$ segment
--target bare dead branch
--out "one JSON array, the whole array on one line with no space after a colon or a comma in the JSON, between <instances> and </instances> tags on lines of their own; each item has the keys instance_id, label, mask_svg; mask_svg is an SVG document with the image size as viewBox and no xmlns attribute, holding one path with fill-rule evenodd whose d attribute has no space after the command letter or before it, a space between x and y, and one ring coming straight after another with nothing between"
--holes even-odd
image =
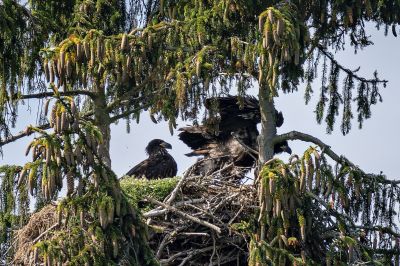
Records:
<instances>
[{"instance_id":1,"label":"bare dead branch","mask_svg":"<svg viewBox=\"0 0 400 266\"><path fill-rule=\"evenodd\" d=\"M35 243L39 241L43 237L59 225L60 224L56 223L54 224L42 233L36 238L33 241L33 243Z\"/></svg>"},{"instance_id":2,"label":"bare dead branch","mask_svg":"<svg viewBox=\"0 0 400 266\"><path fill-rule=\"evenodd\" d=\"M183 212L172 206L149 197L145 197L145 199L154 204L164 207L164 208L177 214L182 217L209 228L217 232L217 233L221 233L221 228L206 221L204 221L198 218Z\"/></svg>"},{"instance_id":3,"label":"bare dead branch","mask_svg":"<svg viewBox=\"0 0 400 266\"><path fill-rule=\"evenodd\" d=\"M176 197L178 192L181 188L190 174L190 173L191 168L190 167L181 179L180 179L178 183L174 189L171 193L164 201L167 204L171 204L174 200Z\"/></svg>"},{"instance_id":4,"label":"bare dead branch","mask_svg":"<svg viewBox=\"0 0 400 266\"><path fill-rule=\"evenodd\" d=\"M165 247L171 239L178 231L178 229L177 229L170 233L169 233L166 235L165 236L160 244L156 253L156 258L159 259L161 258L162 252Z\"/></svg>"},{"instance_id":5,"label":"bare dead branch","mask_svg":"<svg viewBox=\"0 0 400 266\"><path fill-rule=\"evenodd\" d=\"M143 214L143 217L148 218L160 216L164 215L168 210L166 209L160 209L156 208ZM189 204L194 204L201 203L205 201L205 199L201 198L199 199L190 199L185 201L177 202L178 203L174 204L174 207L177 207Z\"/></svg>"}]
</instances>

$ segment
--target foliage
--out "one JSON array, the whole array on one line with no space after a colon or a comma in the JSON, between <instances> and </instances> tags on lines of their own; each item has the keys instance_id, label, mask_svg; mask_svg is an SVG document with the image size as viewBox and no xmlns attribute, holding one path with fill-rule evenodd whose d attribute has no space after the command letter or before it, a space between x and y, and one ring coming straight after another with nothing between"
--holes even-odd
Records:
<instances>
[{"instance_id":1,"label":"foliage","mask_svg":"<svg viewBox=\"0 0 400 266\"><path fill-rule=\"evenodd\" d=\"M28 215L26 212L27 208L29 205L29 199L27 196L27 191L20 191L17 198L14 189L14 182L17 174L21 167L16 166L12 166L6 165L1 167L0 168L1 182L0 187L0 248L1 254L4 254L10 247L9 243L11 242L13 235L11 228L12 225L17 224L22 225L27 221ZM19 210L17 214L15 211L15 209Z\"/></svg>"},{"instance_id":2,"label":"foliage","mask_svg":"<svg viewBox=\"0 0 400 266\"><path fill-rule=\"evenodd\" d=\"M53 83L45 84L42 78L49 74L44 67L43 56L47 49L41 50L47 46L57 44L71 33L81 31L83 26L96 28L110 34L122 30L124 23L124 5L117 1L80 2L70 1L30 1L29 10L15 1L6 1L0 4L0 12L11 12L15 17L0 17L5 32L2 31L2 51L1 66L12 71L10 75L4 71L1 72L2 96L1 109L3 122L1 132L6 139L14 140L9 134L8 121L13 122L17 116L17 106L26 98L42 99L49 96L55 100L43 100L44 106L39 126L28 126L22 136L38 133L36 137L27 147L26 154L32 153L32 161L21 167L2 167L2 204L0 209L2 233L1 249L13 248L3 253L1 260L8 263L20 258L13 258L15 246L11 246L12 240L11 230L25 225L28 217L30 196L34 199L38 208L57 198L62 188L66 183L66 196L58 205L58 224L53 228L52 237L37 241L33 257L30 252L21 255L30 257L29 263L45 262L50 265L56 262L62 262L80 266L85 263L106 265L118 263L133 265L156 265L152 252L148 247L146 231L136 212L122 194L116 176L109 167L109 137L103 123L98 123L101 116L94 110L89 110L96 119L80 114L85 108L79 104L81 100L74 93L65 95ZM5 52L13 45L17 48L11 53ZM14 69L11 62L16 63L18 67ZM80 16L86 11L86 18ZM110 19L106 24L104 18ZM50 117L46 125L48 113ZM51 93L47 92L47 85ZM14 215L17 210L18 216Z\"/></svg>"},{"instance_id":3,"label":"foliage","mask_svg":"<svg viewBox=\"0 0 400 266\"><path fill-rule=\"evenodd\" d=\"M179 177L159 179L152 180L142 179L138 179L134 177L128 177L122 179L120 183L122 188L123 192L127 194L129 199L129 203L134 207L138 207L140 201L144 199L144 196L148 196L157 200L162 201L170 194L175 187L178 181L179 181ZM144 210L145 211L151 206L147 206ZM143 209L143 205L139 207Z\"/></svg>"},{"instance_id":4,"label":"foliage","mask_svg":"<svg viewBox=\"0 0 400 266\"><path fill-rule=\"evenodd\" d=\"M397 182L387 182L384 176L365 175L357 168L341 162L333 167L329 164L324 154L312 147L307 150L301 158L293 155L287 164L277 159L271 161L263 167L259 179L259 200L261 208L258 219L260 225L258 229L260 238L252 236L250 247L251 251L249 265L266 265L270 261L277 265L284 265L287 261L301 265L351 265L356 263L386 265L399 260L398 241L399 236L396 232L397 213L395 209L399 202L400 188Z\"/></svg>"},{"instance_id":5,"label":"foliage","mask_svg":"<svg viewBox=\"0 0 400 266\"><path fill-rule=\"evenodd\" d=\"M13 116L15 121L16 107L5 103L15 102L17 93L21 93L26 89L44 91L46 87L45 79L68 91L83 89L90 91L99 85L107 90L106 100L113 103L107 110L118 117L139 119L140 111L149 108L151 114L160 114L171 121L171 128L175 127L176 112L180 110L183 118L196 118L205 97L229 91L233 81L237 81L239 95L254 83L254 78L274 89L275 96L280 88L285 92L296 91L300 81L306 79L308 85L305 94L307 103L313 91L311 83L317 75L318 65L322 65L321 90L317 107L317 121L321 123L324 117L330 133L339 112L339 107L343 105L342 130L344 134L349 132L353 115L351 105L354 94L357 101L358 120L361 127L363 119L370 117L370 106L380 100L378 85L387 83L376 76L372 79L365 79L341 65L326 48L331 47L337 50L344 49L345 37L348 33L356 50L372 44L364 28L364 21L376 21L377 25L393 25L393 34L397 34L395 26L398 18L392 15L399 7L396 2L383 3L376 1L348 4L329 1L319 6L294 2L246 1L161 1L145 6L132 2L129 9L120 1L31 1L31 13L13 1L6 1L0 8L5 12L18 12L13 18L21 18L20 22L6 20L7 16L3 18L5 25L17 25L4 32L4 40L8 41L19 29L21 37L13 41L21 48L17 54L2 59L3 65L22 61L29 69L8 68L19 75L2 75L4 112ZM143 19L144 27L131 28L129 33L124 33L124 19L133 15ZM36 86L18 82L18 77L29 76ZM2 133L6 138L9 134L8 121L4 119ZM339 92L339 73L343 73L343 93ZM26 54L30 56L31 64L27 64ZM31 52L32 45L37 52Z\"/></svg>"},{"instance_id":6,"label":"foliage","mask_svg":"<svg viewBox=\"0 0 400 266\"><path fill-rule=\"evenodd\" d=\"M73 262L83 251L89 257L100 254L111 247L115 231L122 232L115 237L128 245L121 256L122 246L118 246L120 256L113 257L110 252L104 252L104 261L110 263L135 262L142 265L155 263L146 244L146 236L124 228L142 228L142 223L121 192L117 179L111 168L109 149L110 124L122 119L139 121L142 110L148 110L153 121L168 120L171 134L176 126L177 117L197 120L205 97L228 93L235 85L239 96L246 94L246 89L258 82L261 97L268 94L266 113L272 113L274 97L297 90L301 81L306 80L305 99L307 104L315 90L311 84L322 70L316 113L316 122L326 121L328 134L332 131L337 118L341 113L341 132L348 134L355 113L360 127L364 120L371 117L371 106L381 100L379 89L388 81L379 79L377 73L370 79L358 76L358 69L351 70L337 62L330 50L343 50L348 37L355 51L372 44L364 24L372 22L397 36L400 6L398 1L339 1L329 0L317 3L310 1L229 0L135 1L106 0L30 1L25 5L15 0L4 0L0 5L0 147L32 133L38 134L27 149L34 157L24 167L2 167L1 186L0 226L5 229L0 242L10 245L10 228L26 223L30 196L41 206L56 198L65 183L67 195L58 208L61 218L74 237L67 239L60 227L54 239L38 243L40 261L51 259ZM261 210L259 223L260 229L251 243L251 262L267 254L269 259L277 257L292 259L297 248L285 250L271 245L269 233L279 238L278 229L284 232L288 223L282 220L279 207L272 211L271 206L281 206L290 194L298 198L296 213L292 209L290 226L297 230L290 242L305 241L303 261L338 257L345 263L353 258L335 254L349 251L351 246L364 255L356 257L364 261L382 261L392 258L393 251L381 256L372 253L380 251L368 242L363 246L355 240L357 233L342 216L346 214L365 223L378 217L381 224L394 229L392 208L383 207L383 199L394 199L398 186L388 187L391 183L381 176L368 176L350 164L328 167L322 156L318 166L315 151L309 150L297 163L271 165L264 169L259 184ZM312 245L306 239L310 213L322 218L330 208L316 208L310 193L318 193L317 176L332 188L323 193L334 196L333 204L341 206L338 216L331 222L336 234L332 241L317 243L324 255L317 257L307 253ZM24 132L11 137L11 129L17 122L19 106L29 99L36 99L44 110L38 112L40 125L27 127ZM91 223L90 235L80 239L77 209L90 210L86 217ZM61 255L57 246L58 240L66 240L70 253ZM380 245L388 250L392 247L388 238L382 238ZM265 110L261 110L263 127L274 122L265 120ZM351 176L357 186L345 185L344 180ZM371 220L369 213L370 201L375 203ZM377 231L374 227L366 232L367 238ZM262 138L272 142L275 134L273 129L270 138ZM93 245L95 249L86 249L88 243ZM15 211L19 214L10 218Z\"/></svg>"}]
</instances>

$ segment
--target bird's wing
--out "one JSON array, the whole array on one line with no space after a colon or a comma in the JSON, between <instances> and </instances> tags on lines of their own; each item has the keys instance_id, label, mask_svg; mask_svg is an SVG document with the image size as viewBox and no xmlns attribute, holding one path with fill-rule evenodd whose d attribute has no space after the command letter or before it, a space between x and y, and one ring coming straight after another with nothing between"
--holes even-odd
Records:
<instances>
[{"instance_id":1,"label":"bird's wing","mask_svg":"<svg viewBox=\"0 0 400 266\"><path fill-rule=\"evenodd\" d=\"M181 131L178 136L181 141L182 141L192 149L194 150L203 148L203 147L211 142L215 142L216 138L213 134L209 133L206 127L204 126L187 126L189 127L184 127L179 129L179 131Z\"/></svg>"},{"instance_id":2,"label":"bird's wing","mask_svg":"<svg viewBox=\"0 0 400 266\"><path fill-rule=\"evenodd\" d=\"M257 99L253 97L248 96L240 98L236 96L229 96L225 97L218 97L206 99L205 105L207 109L212 110L213 108L217 108L220 117L219 122L219 130L222 132L231 132L237 130L237 129L255 125L260 122L260 116L259 103Z\"/></svg>"},{"instance_id":3,"label":"bird's wing","mask_svg":"<svg viewBox=\"0 0 400 266\"><path fill-rule=\"evenodd\" d=\"M146 159L135 166L130 170L128 171L126 175L129 176L134 176L138 178L140 178L147 173L146 170L152 163L151 162L149 159Z\"/></svg>"}]
</instances>

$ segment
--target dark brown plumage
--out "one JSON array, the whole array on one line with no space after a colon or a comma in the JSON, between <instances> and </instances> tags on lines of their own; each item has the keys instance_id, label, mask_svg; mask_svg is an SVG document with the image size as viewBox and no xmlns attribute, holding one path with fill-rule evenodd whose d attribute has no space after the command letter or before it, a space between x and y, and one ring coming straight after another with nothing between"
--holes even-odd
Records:
<instances>
[{"instance_id":1,"label":"dark brown plumage","mask_svg":"<svg viewBox=\"0 0 400 266\"><path fill-rule=\"evenodd\" d=\"M259 101L254 97L250 96L242 97L239 102L238 97L234 96L228 96L224 97L217 97L206 99L205 105L208 110L213 111L213 109L217 109L218 114L218 118L216 122L218 123L219 131L224 132L228 132L233 131L239 128L243 128L250 127L254 128L261 120L261 116L260 112ZM275 111L275 120L277 127L282 127L284 120L282 112ZM216 119L208 119L212 121L206 121L206 123L213 124Z\"/></svg>"},{"instance_id":2,"label":"dark brown plumage","mask_svg":"<svg viewBox=\"0 0 400 266\"><path fill-rule=\"evenodd\" d=\"M206 120L205 125L184 127L180 129L179 138L193 150L186 156L203 156L204 160L198 162L197 169L197 174L209 174L228 165L238 166L230 170L224 175L230 175L240 177L247 171L241 167L249 168L253 166L257 159L257 154L251 150L258 150L257 139L259 133L257 129L257 125L261 118L258 99L251 97L243 97L239 103L237 96L228 96L207 99L205 105L210 113L216 112L213 117ZM274 153L286 152L291 153L290 149L287 142L282 142L274 146ZM277 128L283 124L283 116L281 112L275 111ZM242 169L238 173L237 169Z\"/></svg>"},{"instance_id":3,"label":"dark brown plumage","mask_svg":"<svg viewBox=\"0 0 400 266\"><path fill-rule=\"evenodd\" d=\"M168 153L166 149L171 149L172 147L170 144L160 139L155 139L150 141L146 148L146 152L149 157L145 160L141 162L131 169L126 175L130 176L134 176L138 178L145 177L149 179L172 177L176 176L177 172L177 165L173 157Z\"/></svg>"}]
</instances>

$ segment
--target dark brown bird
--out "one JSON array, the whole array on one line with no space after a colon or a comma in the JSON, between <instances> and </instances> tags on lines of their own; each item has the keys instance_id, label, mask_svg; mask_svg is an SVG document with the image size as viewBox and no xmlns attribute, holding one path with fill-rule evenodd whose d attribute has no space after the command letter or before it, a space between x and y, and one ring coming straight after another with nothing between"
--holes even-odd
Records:
<instances>
[{"instance_id":1,"label":"dark brown bird","mask_svg":"<svg viewBox=\"0 0 400 266\"><path fill-rule=\"evenodd\" d=\"M205 106L212 116L205 121L204 125L184 127L179 129L181 131L179 138L194 151L187 154L187 156L203 156L204 160L200 161L197 165L195 173L204 175L212 173L220 169L233 164L237 168L233 168L226 174L230 176L235 176L239 178L255 164L258 155L256 151L258 150L257 138L259 134L257 126L261 119L258 100L256 98L247 96L243 97L238 102L238 97L233 96L211 98L206 100ZM284 152L291 153L291 150L287 141L274 145L274 153L279 153ZM276 127L280 127L284 121L282 113L275 110Z\"/></svg>"},{"instance_id":2,"label":"dark brown bird","mask_svg":"<svg viewBox=\"0 0 400 266\"><path fill-rule=\"evenodd\" d=\"M138 178L146 177L148 179L154 179L161 178L172 177L176 176L177 172L177 165L174 159L168 152L166 149L171 149L172 145L160 139L154 139L150 141L145 150L149 157L145 160L141 162L131 169L126 175L130 176L134 176Z\"/></svg>"}]
</instances>

